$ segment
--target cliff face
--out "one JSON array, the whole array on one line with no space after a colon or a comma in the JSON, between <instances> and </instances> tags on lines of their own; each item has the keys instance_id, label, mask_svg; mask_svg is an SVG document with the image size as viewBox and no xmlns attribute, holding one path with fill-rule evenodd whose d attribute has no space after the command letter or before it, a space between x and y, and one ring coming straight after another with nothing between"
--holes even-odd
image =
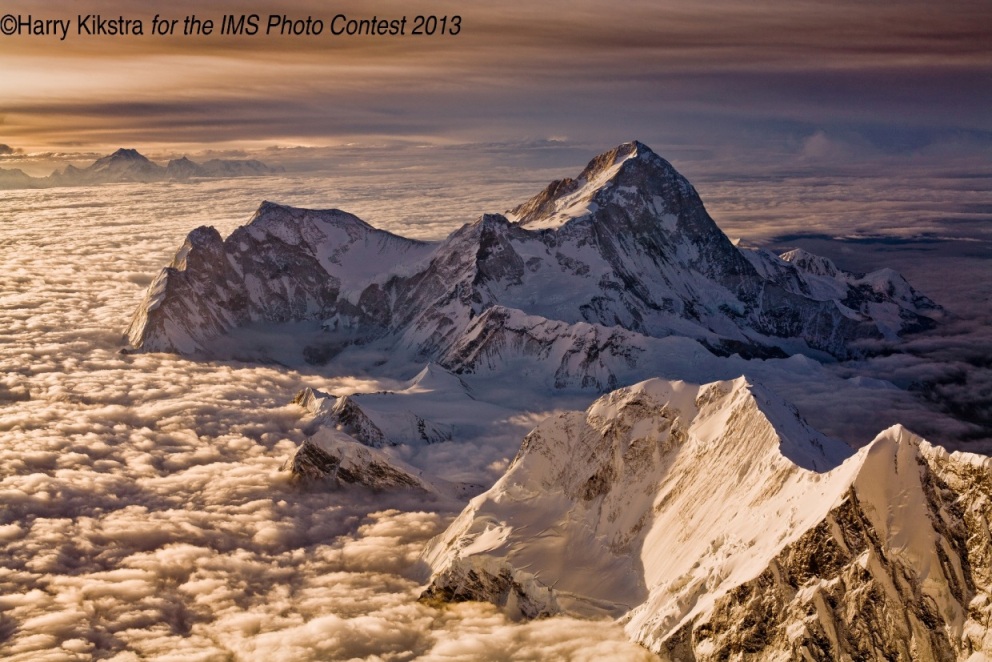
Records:
<instances>
[{"instance_id":1,"label":"cliff face","mask_svg":"<svg viewBox=\"0 0 992 662\"><path fill-rule=\"evenodd\" d=\"M519 618L554 612L609 615L622 621L630 637L669 659L967 659L975 651L989 652L990 537L992 459L972 455L948 454L896 426L856 453L812 430L787 403L765 389L742 380L698 386L654 380L604 396L585 412L547 421L527 437L506 475L487 492L472 500L456 521L426 549L425 559L435 572L425 596L489 600ZM500 576L513 587L530 587L523 597L512 598Z\"/></svg>"}]
</instances>

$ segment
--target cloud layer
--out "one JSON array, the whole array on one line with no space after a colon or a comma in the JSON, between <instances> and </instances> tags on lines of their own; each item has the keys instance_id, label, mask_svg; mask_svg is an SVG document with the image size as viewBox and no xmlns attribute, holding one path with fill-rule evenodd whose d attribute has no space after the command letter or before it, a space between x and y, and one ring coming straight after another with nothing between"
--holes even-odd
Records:
<instances>
[{"instance_id":1,"label":"cloud layer","mask_svg":"<svg viewBox=\"0 0 992 662\"><path fill-rule=\"evenodd\" d=\"M246 220L263 197L289 204L345 208L384 228L429 239L485 212L503 209L531 195L553 176L572 175L590 155L565 142L427 149L409 146L339 152L326 178L284 177L146 187L132 185L8 192L0 215L0 491L0 657L13 660L112 659L383 659L652 659L612 623L554 619L525 624L510 623L489 605L465 604L439 609L416 602L423 575L416 558L421 548L461 507L407 494L371 494L360 490L300 491L280 468L300 441L300 410L287 403L305 383L326 389L377 388L369 378L300 373L273 366L200 362L164 355L122 355L117 352L122 329L150 279L194 226L213 223L224 234ZM764 171L750 183L739 182L740 196L695 180L718 222L726 215L735 231L767 239L803 225L781 220L802 213L819 223L805 228L819 234L855 235L863 219L843 213L845 200L868 194L882 202L887 180L776 178ZM916 339L913 353L880 358L875 366L838 368L897 379L925 377L927 369L950 395L976 383L943 380L954 365L980 381L988 374L966 364L945 338ZM958 226L911 215L923 199L942 210L958 201L959 189L941 185L893 199L871 222L909 237L933 229L949 234ZM516 448L432 446L431 462L473 470L478 481L493 480ZM878 387L873 399L847 405L915 425L934 418L911 398ZM929 264L893 243L879 261L900 257L905 267L918 260L914 283L935 296L933 275L952 272L959 257L950 253ZM955 332L987 338L987 318L973 315ZM844 407L827 393L807 393L807 401ZM980 263L967 262L977 269L962 279L974 295ZM704 159L689 164L715 178ZM874 254L864 249L852 263ZM970 205L984 199L973 190Z\"/></svg>"},{"instance_id":2,"label":"cloud layer","mask_svg":"<svg viewBox=\"0 0 992 662\"><path fill-rule=\"evenodd\" d=\"M168 355L119 355L121 330L149 280L190 228L209 221L226 233L245 220L267 186L280 187L284 200L317 205L345 197L356 203L368 195L366 212L387 211L383 202L348 181L274 179L158 187L131 186L10 192L0 216L5 231L0 246L0 492L0 657L11 660L262 659L280 660L373 659L536 659L550 652L574 659L652 659L627 641L618 625L564 620L516 626L488 605L458 605L442 610L416 602L423 575L416 559L425 541L442 530L461 504L436 502L414 494L375 494L360 490L300 491L280 468L302 439L299 409L288 402L305 382L333 389L375 388L373 381L302 374L272 366L197 363ZM402 218L403 207L394 196L389 212ZM439 229L425 221L419 233L436 235ZM480 469L490 481L500 466ZM427 189L418 202L425 203L438 193Z\"/></svg>"}]
</instances>

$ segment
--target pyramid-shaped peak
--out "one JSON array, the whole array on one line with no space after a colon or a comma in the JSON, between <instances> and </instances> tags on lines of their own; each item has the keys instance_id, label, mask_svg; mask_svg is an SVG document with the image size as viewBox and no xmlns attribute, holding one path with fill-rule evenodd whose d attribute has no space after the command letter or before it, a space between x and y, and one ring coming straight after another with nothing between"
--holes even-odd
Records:
<instances>
[{"instance_id":1,"label":"pyramid-shaped peak","mask_svg":"<svg viewBox=\"0 0 992 662\"><path fill-rule=\"evenodd\" d=\"M580 175L580 179L584 178L588 180L605 171L627 161L659 161L667 163L662 159L646 145L636 140L624 143L593 158Z\"/></svg>"},{"instance_id":2,"label":"pyramid-shaped peak","mask_svg":"<svg viewBox=\"0 0 992 662\"><path fill-rule=\"evenodd\" d=\"M129 148L120 148L107 156L100 159L94 163L94 166L107 163L124 161L135 162L149 162L149 160L135 149Z\"/></svg>"},{"instance_id":3,"label":"pyramid-shaped peak","mask_svg":"<svg viewBox=\"0 0 992 662\"><path fill-rule=\"evenodd\" d=\"M94 162L88 169L91 170L97 170L117 164L143 164L153 165L150 161L136 150L127 148L121 148L109 155L101 158Z\"/></svg>"},{"instance_id":4,"label":"pyramid-shaped peak","mask_svg":"<svg viewBox=\"0 0 992 662\"><path fill-rule=\"evenodd\" d=\"M460 377L435 363L429 362L415 377L407 382L404 390L421 392L428 391L436 391L445 392L451 395L458 394L470 394L470 389Z\"/></svg>"},{"instance_id":5,"label":"pyramid-shaped peak","mask_svg":"<svg viewBox=\"0 0 992 662\"><path fill-rule=\"evenodd\" d=\"M683 207L702 207L697 194L689 182L667 161L638 140L622 144L593 158L575 179L567 178L551 182L541 193L510 211L507 216L520 225L532 229L558 228L571 220L587 217L606 207L624 207L633 212L633 206L649 206L648 213L657 214L661 207L673 212Z\"/></svg>"}]
</instances>

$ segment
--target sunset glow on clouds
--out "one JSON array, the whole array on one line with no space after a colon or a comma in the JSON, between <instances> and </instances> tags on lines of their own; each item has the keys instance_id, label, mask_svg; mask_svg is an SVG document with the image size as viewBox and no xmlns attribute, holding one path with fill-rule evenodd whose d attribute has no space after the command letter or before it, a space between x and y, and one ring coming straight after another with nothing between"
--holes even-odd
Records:
<instances>
[{"instance_id":1,"label":"sunset glow on clouds","mask_svg":"<svg viewBox=\"0 0 992 662\"><path fill-rule=\"evenodd\" d=\"M489 6L438 1L429 3L287 2L247 8L241 3L172 3L166 7L133 2L51 3L14 2L3 10L17 16L74 19L68 38L23 35L0 38L2 137L5 143L28 150L87 146L220 144L224 145L331 144L356 139L411 139L437 142L583 135L608 145L635 136L654 144L684 140L706 143L712 131L728 127L776 139L797 129L846 129L898 148L912 131L923 143L950 132L964 133L968 141L987 140L990 131L992 10L987 2L897 3L728 2L510 3ZM426 14L463 16L459 35L358 37L249 35L163 36L148 34L153 16L214 18L256 11L263 25L270 13L330 20L337 14L360 18ZM74 34L79 13L142 18L146 35L91 36ZM897 127L896 135L883 135L878 126Z\"/></svg>"}]
</instances>

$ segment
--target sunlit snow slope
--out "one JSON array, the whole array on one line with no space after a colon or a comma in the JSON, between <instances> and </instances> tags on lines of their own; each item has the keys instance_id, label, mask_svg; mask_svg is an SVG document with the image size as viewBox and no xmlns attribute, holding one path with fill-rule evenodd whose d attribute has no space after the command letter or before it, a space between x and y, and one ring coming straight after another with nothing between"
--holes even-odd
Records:
<instances>
[{"instance_id":1,"label":"sunlit snow slope","mask_svg":"<svg viewBox=\"0 0 992 662\"><path fill-rule=\"evenodd\" d=\"M652 380L602 396L586 411L549 419L528 435L506 474L489 491L473 499L449 529L429 545L424 557L435 573L424 597L449 601L476 599L498 603L512 615L528 617L554 613L605 614L622 620L630 637L669 659L868 659L967 659L974 651L992 651L990 588L992 584L992 542L987 524L992 516L992 458L966 454L949 454L896 425L856 453L811 429L790 405L767 389L742 379L700 385Z\"/></svg>"}]
</instances>

